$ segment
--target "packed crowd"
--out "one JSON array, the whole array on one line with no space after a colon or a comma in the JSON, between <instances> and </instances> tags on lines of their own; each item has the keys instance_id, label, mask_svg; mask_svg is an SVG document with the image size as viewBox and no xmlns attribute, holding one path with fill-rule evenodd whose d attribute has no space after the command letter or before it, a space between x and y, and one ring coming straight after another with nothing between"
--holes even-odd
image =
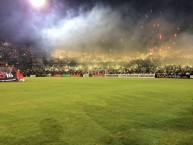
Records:
<instances>
[{"instance_id":1,"label":"packed crowd","mask_svg":"<svg viewBox=\"0 0 193 145\"><path fill-rule=\"evenodd\" d=\"M193 75L193 67L189 65L163 65L159 63L159 59L145 58L147 59L135 59L127 62L123 62L117 63L109 61L105 62L98 60L98 63L96 64L88 62L81 62L76 59L72 58L63 58L61 59L48 56L42 49L38 49L27 45L14 45L10 43L4 41L0 41L0 67L7 63L10 65L14 65L17 69L20 69L25 76L35 75L39 77L46 76L53 76L57 74L64 75L92 74L143 74L147 73L151 74L154 73L158 77L182 77L188 75Z\"/></svg>"}]
</instances>

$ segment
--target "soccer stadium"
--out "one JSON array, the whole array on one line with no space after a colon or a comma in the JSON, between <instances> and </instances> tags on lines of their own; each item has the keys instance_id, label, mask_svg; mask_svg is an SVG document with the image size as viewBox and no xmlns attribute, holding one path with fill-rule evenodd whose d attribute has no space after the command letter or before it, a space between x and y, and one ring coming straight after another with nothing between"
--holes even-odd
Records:
<instances>
[{"instance_id":1,"label":"soccer stadium","mask_svg":"<svg viewBox=\"0 0 193 145\"><path fill-rule=\"evenodd\" d=\"M193 2L189 0L184 1L178 0L158 1L124 0L117 1L111 0L23 0L1 0L0 5L0 145L193 145L193 28L192 24L193 14Z\"/></svg>"}]
</instances>

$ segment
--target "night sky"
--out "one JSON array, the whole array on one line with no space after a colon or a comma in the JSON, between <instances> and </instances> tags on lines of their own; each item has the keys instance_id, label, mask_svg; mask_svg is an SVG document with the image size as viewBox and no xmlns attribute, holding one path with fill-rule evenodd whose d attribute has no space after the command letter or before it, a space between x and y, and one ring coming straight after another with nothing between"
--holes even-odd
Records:
<instances>
[{"instance_id":1,"label":"night sky","mask_svg":"<svg viewBox=\"0 0 193 145\"><path fill-rule=\"evenodd\" d=\"M193 19L193 0L47 0L47 5L41 8L36 8L29 4L29 0L0 0L0 40L9 41L15 43L30 43L39 47L42 47L46 49L59 49L71 50L92 51L96 50L105 52L110 50L127 51L144 51L152 47L158 47L167 44L168 46L176 48L177 46L184 49L192 49Z\"/></svg>"}]
</instances>

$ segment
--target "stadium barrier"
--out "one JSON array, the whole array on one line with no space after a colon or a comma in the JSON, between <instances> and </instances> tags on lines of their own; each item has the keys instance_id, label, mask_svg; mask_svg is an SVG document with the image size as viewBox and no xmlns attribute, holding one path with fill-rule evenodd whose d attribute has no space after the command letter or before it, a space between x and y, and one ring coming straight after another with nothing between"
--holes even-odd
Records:
<instances>
[{"instance_id":1,"label":"stadium barrier","mask_svg":"<svg viewBox=\"0 0 193 145\"><path fill-rule=\"evenodd\" d=\"M89 74L83 74L83 77L89 77Z\"/></svg>"},{"instance_id":2,"label":"stadium barrier","mask_svg":"<svg viewBox=\"0 0 193 145\"><path fill-rule=\"evenodd\" d=\"M107 77L123 77L136 78L155 78L155 74L106 74Z\"/></svg>"},{"instance_id":3,"label":"stadium barrier","mask_svg":"<svg viewBox=\"0 0 193 145\"><path fill-rule=\"evenodd\" d=\"M61 77L63 75L59 74L55 74L54 77Z\"/></svg>"},{"instance_id":4,"label":"stadium barrier","mask_svg":"<svg viewBox=\"0 0 193 145\"><path fill-rule=\"evenodd\" d=\"M71 77L71 75L69 74L62 74L62 77Z\"/></svg>"},{"instance_id":5,"label":"stadium barrier","mask_svg":"<svg viewBox=\"0 0 193 145\"><path fill-rule=\"evenodd\" d=\"M93 74L92 77L105 77L105 74Z\"/></svg>"},{"instance_id":6,"label":"stadium barrier","mask_svg":"<svg viewBox=\"0 0 193 145\"><path fill-rule=\"evenodd\" d=\"M187 74L157 74L156 73L155 78L170 78L183 79L190 79L191 77L190 73L185 73ZM192 74L192 76L193 76L193 75Z\"/></svg>"},{"instance_id":7,"label":"stadium barrier","mask_svg":"<svg viewBox=\"0 0 193 145\"><path fill-rule=\"evenodd\" d=\"M81 77L81 75L79 74L75 74L71 75L71 77Z\"/></svg>"},{"instance_id":8,"label":"stadium barrier","mask_svg":"<svg viewBox=\"0 0 193 145\"><path fill-rule=\"evenodd\" d=\"M149 74L57 74L51 75L51 74L46 76L50 77L48 76L53 77L120 77L135 78L180 78L187 79L189 78L193 79L193 75L165 75ZM0 80L5 77L5 74L0 73ZM11 74L7 74L6 77L12 77L12 75ZM38 77L35 75L30 75L30 77Z\"/></svg>"}]
</instances>

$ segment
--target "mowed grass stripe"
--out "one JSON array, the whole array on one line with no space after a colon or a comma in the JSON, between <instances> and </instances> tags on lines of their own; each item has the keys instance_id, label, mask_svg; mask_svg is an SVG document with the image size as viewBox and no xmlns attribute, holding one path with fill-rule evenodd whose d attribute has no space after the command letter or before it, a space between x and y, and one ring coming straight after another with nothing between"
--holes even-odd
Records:
<instances>
[{"instance_id":1,"label":"mowed grass stripe","mask_svg":"<svg viewBox=\"0 0 193 145\"><path fill-rule=\"evenodd\" d=\"M192 88L193 84L193 80L173 79L140 79L118 78L26 78L26 82L0 83L0 145L63 145L67 144L72 145L105 145L107 144L120 145L189 145L193 144L193 94Z\"/></svg>"}]
</instances>

